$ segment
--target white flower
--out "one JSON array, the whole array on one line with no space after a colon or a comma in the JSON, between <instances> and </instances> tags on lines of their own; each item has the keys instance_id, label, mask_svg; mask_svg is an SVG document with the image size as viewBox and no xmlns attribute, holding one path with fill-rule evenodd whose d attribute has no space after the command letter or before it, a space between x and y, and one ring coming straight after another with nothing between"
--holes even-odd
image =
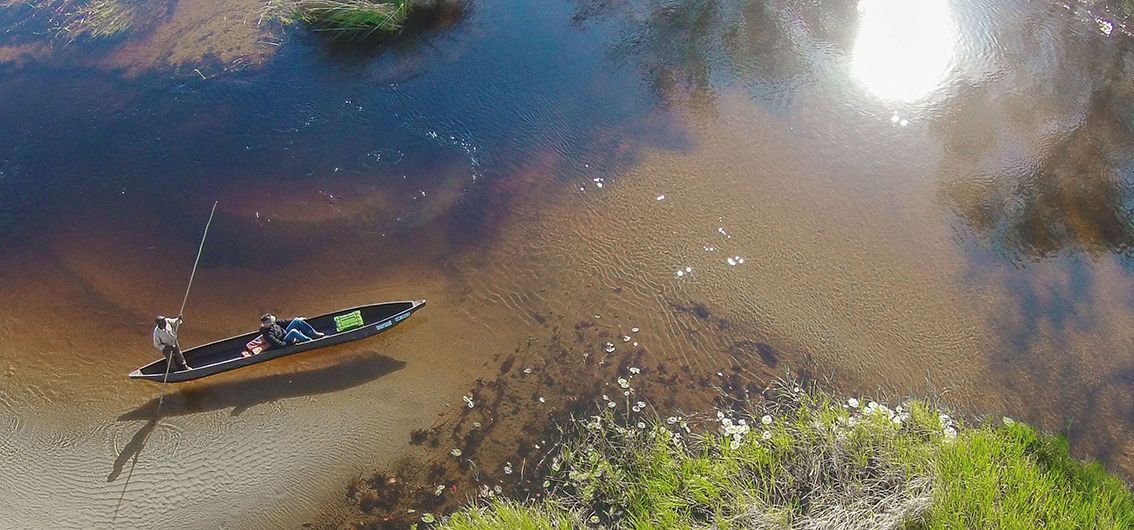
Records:
<instances>
[{"instance_id":1,"label":"white flower","mask_svg":"<svg viewBox=\"0 0 1134 530\"><path fill-rule=\"evenodd\" d=\"M474 408L474 404L475 404L473 400L470 396L465 395L463 398L464 402L467 404L468 408Z\"/></svg>"},{"instance_id":2,"label":"white flower","mask_svg":"<svg viewBox=\"0 0 1134 530\"><path fill-rule=\"evenodd\" d=\"M730 444L730 448L734 450L739 448L740 444L741 443L735 438L731 440Z\"/></svg>"},{"instance_id":3,"label":"white flower","mask_svg":"<svg viewBox=\"0 0 1134 530\"><path fill-rule=\"evenodd\" d=\"M949 441L955 440L957 435L957 431L951 426L944 428L943 434L946 440Z\"/></svg>"},{"instance_id":4,"label":"white flower","mask_svg":"<svg viewBox=\"0 0 1134 530\"><path fill-rule=\"evenodd\" d=\"M504 473L509 475L512 474L513 470L510 463L507 463L503 468Z\"/></svg>"},{"instance_id":5,"label":"white flower","mask_svg":"<svg viewBox=\"0 0 1134 530\"><path fill-rule=\"evenodd\" d=\"M450 452L452 456L457 457L461 457L462 453L461 449L457 448L453 448Z\"/></svg>"},{"instance_id":6,"label":"white flower","mask_svg":"<svg viewBox=\"0 0 1134 530\"><path fill-rule=\"evenodd\" d=\"M629 388L630 384L628 380L621 377L617 379L617 382L620 387L624 389Z\"/></svg>"},{"instance_id":7,"label":"white flower","mask_svg":"<svg viewBox=\"0 0 1134 530\"><path fill-rule=\"evenodd\" d=\"M750 428L746 425L738 424L734 425L730 419L726 418L722 420L722 431L727 435L732 436L738 439L749 432Z\"/></svg>"},{"instance_id":8,"label":"white flower","mask_svg":"<svg viewBox=\"0 0 1134 530\"><path fill-rule=\"evenodd\" d=\"M858 399L852 397L852 398L848 399L847 403L851 408L855 408L857 409L860 405L860 403Z\"/></svg>"},{"instance_id":9,"label":"white flower","mask_svg":"<svg viewBox=\"0 0 1134 530\"><path fill-rule=\"evenodd\" d=\"M636 405L632 407L633 412L640 412L641 410L642 409L638 406Z\"/></svg>"},{"instance_id":10,"label":"white flower","mask_svg":"<svg viewBox=\"0 0 1134 530\"><path fill-rule=\"evenodd\" d=\"M670 416L666 420L668 424L673 425L673 424L677 423L678 419L677 417Z\"/></svg>"},{"instance_id":11,"label":"white flower","mask_svg":"<svg viewBox=\"0 0 1134 530\"><path fill-rule=\"evenodd\" d=\"M640 368L634 367L630 367L628 371L632 374L640 374L641 371Z\"/></svg>"},{"instance_id":12,"label":"white flower","mask_svg":"<svg viewBox=\"0 0 1134 530\"><path fill-rule=\"evenodd\" d=\"M614 344L610 342L606 342L604 345L604 351L608 353L612 353L616 350Z\"/></svg>"},{"instance_id":13,"label":"white flower","mask_svg":"<svg viewBox=\"0 0 1134 530\"><path fill-rule=\"evenodd\" d=\"M642 401L638 401L635 405L640 408L644 409L646 407L646 403Z\"/></svg>"},{"instance_id":14,"label":"white flower","mask_svg":"<svg viewBox=\"0 0 1134 530\"><path fill-rule=\"evenodd\" d=\"M622 341L625 342L629 342L631 339L632 338L626 335L623 335L622 337Z\"/></svg>"},{"instance_id":15,"label":"white flower","mask_svg":"<svg viewBox=\"0 0 1134 530\"><path fill-rule=\"evenodd\" d=\"M765 430L762 434L762 439L765 440L770 440L773 434L769 431Z\"/></svg>"},{"instance_id":16,"label":"white flower","mask_svg":"<svg viewBox=\"0 0 1134 530\"><path fill-rule=\"evenodd\" d=\"M717 411L717 417L719 420L724 418L725 416L723 412L719 411Z\"/></svg>"},{"instance_id":17,"label":"white flower","mask_svg":"<svg viewBox=\"0 0 1134 530\"><path fill-rule=\"evenodd\" d=\"M545 403L546 401L546 399L542 396L538 398L538 401L541 403Z\"/></svg>"},{"instance_id":18,"label":"white flower","mask_svg":"<svg viewBox=\"0 0 1134 530\"><path fill-rule=\"evenodd\" d=\"M616 403L612 401L608 402L608 408L612 408L616 407Z\"/></svg>"},{"instance_id":19,"label":"white flower","mask_svg":"<svg viewBox=\"0 0 1134 530\"><path fill-rule=\"evenodd\" d=\"M627 390L623 392L623 394L626 398L627 397L631 394L630 390Z\"/></svg>"},{"instance_id":20,"label":"white flower","mask_svg":"<svg viewBox=\"0 0 1134 530\"><path fill-rule=\"evenodd\" d=\"M639 332L639 328L638 327L634 327L630 329L632 330L631 331L635 333Z\"/></svg>"},{"instance_id":21,"label":"white flower","mask_svg":"<svg viewBox=\"0 0 1134 530\"><path fill-rule=\"evenodd\" d=\"M434 491L435 496L439 496L443 494L445 488L446 487L442 484L436 487Z\"/></svg>"},{"instance_id":22,"label":"white flower","mask_svg":"<svg viewBox=\"0 0 1134 530\"><path fill-rule=\"evenodd\" d=\"M604 401L609 401L609 397L605 394L604 395L603 393L602 398Z\"/></svg>"},{"instance_id":23,"label":"white flower","mask_svg":"<svg viewBox=\"0 0 1134 530\"><path fill-rule=\"evenodd\" d=\"M532 373L532 369L529 367L530 368L525 368L523 371L524 374L530 374Z\"/></svg>"},{"instance_id":24,"label":"white flower","mask_svg":"<svg viewBox=\"0 0 1134 530\"><path fill-rule=\"evenodd\" d=\"M422 522L429 524L435 522L435 517L433 514L426 512L427 513L423 513L421 518Z\"/></svg>"},{"instance_id":25,"label":"white flower","mask_svg":"<svg viewBox=\"0 0 1134 530\"><path fill-rule=\"evenodd\" d=\"M500 494L502 493L502 488L500 485L496 485L493 489L494 489L495 493Z\"/></svg>"},{"instance_id":26,"label":"white flower","mask_svg":"<svg viewBox=\"0 0 1134 530\"><path fill-rule=\"evenodd\" d=\"M639 422L636 424L639 429L645 429L646 426L644 422Z\"/></svg>"},{"instance_id":27,"label":"white flower","mask_svg":"<svg viewBox=\"0 0 1134 530\"><path fill-rule=\"evenodd\" d=\"M765 415L761 418L761 422L765 425L769 425L773 422L773 418L769 415Z\"/></svg>"}]
</instances>

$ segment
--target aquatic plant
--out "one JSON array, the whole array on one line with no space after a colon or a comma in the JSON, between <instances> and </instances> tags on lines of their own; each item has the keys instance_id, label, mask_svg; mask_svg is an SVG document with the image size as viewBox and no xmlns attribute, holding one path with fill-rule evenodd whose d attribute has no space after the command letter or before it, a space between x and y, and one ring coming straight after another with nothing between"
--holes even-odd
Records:
<instances>
[{"instance_id":1,"label":"aquatic plant","mask_svg":"<svg viewBox=\"0 0 1134 530\"><path fill-rule=\"evenodd\" d=\"M263 12L265 18L275 19L287 24L299 21L318 31L331 32L347 38L364 38L373 34L393 32L401 28L414 0L391 0L387 1L365 0L269 0Z\"/></svg>"},{"instance_id":2,"label":"aquatic plant","mask_svg":"<svg viewBox=\"0 0 1134 530\"><path fill-rule=\"evenodd\" d=\"M116 36L126 31L132 25L135 14L132 8L120 0L30 0L25 3L36 9L49 11L52 29L58 37L73 41L79 37L104 38ZM13 1L6 4L0 4L0 7L12 7L21 2Z\"/></svg>"},{"instance_id":3,"label":"aquatic plant","mask_svg":"<svg viewBox=\"0 0 1134 530\"><path fill-rule=\"evenodd\" d=\"M860 399L837 400L829 394L788 385L774 388L769 400L740 411L721 411L709 416L659 418L601 405L599 414L578 421L557 457L550 464L546 499L524 505L495 497L456 513L437 526L444 529L517 528L880 528L1134 528L1134 497L1126 484L1095 463L1084 464L1070 457L1066 442L1009 419L970 427L928 403L913 400L895 407Z\"/></svg>"}]
</instances>

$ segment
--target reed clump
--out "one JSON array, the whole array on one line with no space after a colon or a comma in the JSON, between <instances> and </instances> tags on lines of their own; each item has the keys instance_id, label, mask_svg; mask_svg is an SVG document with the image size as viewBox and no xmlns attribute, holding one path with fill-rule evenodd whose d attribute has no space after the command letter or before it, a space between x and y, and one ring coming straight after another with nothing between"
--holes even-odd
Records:
<instances>
[{"instance_id":1,"label":"reed clump","mask_svg":"<svg viewBox=\"0 0 1134 530\"><path fill-rule=\"evenodd\" d=\"M119 0L92 0L78 9L72 19L72 32L80 35L85 34L95 38L113 37L126 31L132 25L134 16L132 9Z\"/></svg>"},{"instance_id":2,"label":"reed clump","mask_svg":"<svg viewBox=\"0 0 1134 530\"><path fill-rule=\"evenodd\" d=\"M266 5L264 13L267 18L276 19L285 24L301 22L317 31L327 32L347 38L363 38L376 34L395 32L401 28L413 4L413 0L392 0L386 1L364 0L270 0Z\"/></svg>"},{"instance_id":3,"label":"reed clump","mask_svg":"<svg viewBox=\"0 0 1134 530\"><path fill-rule=\"evenodd\" d=\"M929 403L913 400L894 407L854 398L844 400L789 384L772 389L770 399L742 410L690 417L656 417L643 405L609 401L597 415L581 420L569 430L560 452L551 461L544 499L526 504L492 496L439 522L436 527L446 530L608 528L850 529L1041 528L1134 528L1134 496L1126 484L1096 463L1085 464L1070 457L1066 441L1006 418L971 427Z\"/></svg>"},{"instance_id":4,"label":"reed clump","mask_svg":"<svg viewBox=\"0 0 1134 530\"><path fill-rule=\"evenodd\" d=\"M120 0L13 0L6 3L0 3L0 7L12 7L20 5L28 5L35 9L48 12L52 30L58 38L72 41L82 37L98 39L118 36L128 30L134 22L136 14L133 6Z\"/></svg>"}]
</instances>

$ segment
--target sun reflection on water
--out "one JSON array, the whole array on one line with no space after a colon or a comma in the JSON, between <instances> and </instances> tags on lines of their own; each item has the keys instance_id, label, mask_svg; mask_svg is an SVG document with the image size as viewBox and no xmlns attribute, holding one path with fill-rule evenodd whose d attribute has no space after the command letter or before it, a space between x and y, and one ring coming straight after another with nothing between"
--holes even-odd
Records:
<instances>
[{"instance_id":1,"label":"sun reflection on water","mask_svg":"<svg viewBox=\"0 0 1134 530\"><path fill-rule=\"evenodd\" d=\"M862 0L858 7L861 17L852 57L852 72L857 81L876 97L889 101L914 102L925 97L944 80L954 58L956 30L948 0Z\"/></svg>"}]
</instances>

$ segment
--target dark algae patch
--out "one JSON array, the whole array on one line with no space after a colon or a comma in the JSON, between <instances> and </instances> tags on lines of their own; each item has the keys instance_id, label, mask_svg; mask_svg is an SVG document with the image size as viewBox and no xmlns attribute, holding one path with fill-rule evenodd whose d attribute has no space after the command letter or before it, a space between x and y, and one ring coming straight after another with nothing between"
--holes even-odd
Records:
<instances>
[{"instance_id":1,"label":"dark algae patch","mask_svg":"<svg viewBox=\"0 0 1134 530\"><path fill-rule=\"evenodd\" d=\"M478 380L462 402L453 404L430 428L413 431L409 443L419 451L379 473L353 482L347 491L348 499L359 511L358 519L349 523L359 528L403 528L462 509L471 499L492 503L499 499L541 499L553 491L548 475L575 426L595 414L595 410L637 414L653 408L644 406L647 400L675 410L720 406L735 398L707 391L709 384L680 370L674 372L664 363L652 364L647 348L620 345L615 351L606 351L617 334L600 320L566 321L556 319L561 324L548 326L542 338L533 337L495 359L500 365L497 378ZM730 377L722 385L744 396L752 389Z\"/></svg>"}]
</instances>

